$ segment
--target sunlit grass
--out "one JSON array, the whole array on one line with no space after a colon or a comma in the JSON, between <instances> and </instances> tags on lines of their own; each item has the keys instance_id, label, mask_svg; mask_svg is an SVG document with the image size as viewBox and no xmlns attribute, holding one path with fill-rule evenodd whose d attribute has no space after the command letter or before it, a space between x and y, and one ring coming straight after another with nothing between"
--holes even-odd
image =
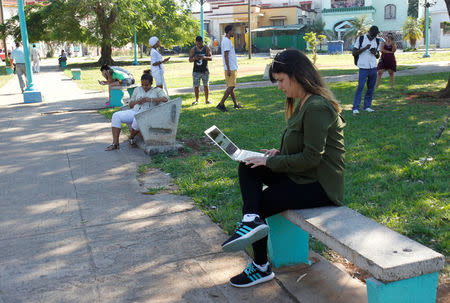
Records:
<instances>
[{"instance_id":1,"label":"sunlit grass","mask_svg":"<svg viewBox=\"0 0 450 303\"><path fill-rule=\"evenodd\" d=\"M192 79L192 70L193 66L186 57L175 57L164 65L165 69L165 78L168 88L192 87ZM333 76L351 74L355 74L359 71L353 63L353 58L350 53L333 55L318 55L317 66L323 76ZM254 57L250 60L244 55L239 55L238 60L239 66L237 82L240 83L258 81L262 81L265 68L272 60L267 57ZM81 64L73 64L69 63L65 73L69 77L71 77L70 68L78 67L82 69L82 80L77 82L80 88L90 90L106 90L106 87L98 84L97 80L103 80L98 67L94 61ZM449 60L450 52L439 52L431 53L431 58L423 58L423 54L417 53L400 53L396 54L398 66L398 70L408 69L409 67L403 65L425 62ZM222 57L214 57L214 59L208 63L210 72L210 84L225 84ZM118 62L126 69L133 74L138 81L143 71L150 68L150 62L148 57L143 58L138 66L131 65L131 61L125 62Z\"/></svg>"}]
</instances>

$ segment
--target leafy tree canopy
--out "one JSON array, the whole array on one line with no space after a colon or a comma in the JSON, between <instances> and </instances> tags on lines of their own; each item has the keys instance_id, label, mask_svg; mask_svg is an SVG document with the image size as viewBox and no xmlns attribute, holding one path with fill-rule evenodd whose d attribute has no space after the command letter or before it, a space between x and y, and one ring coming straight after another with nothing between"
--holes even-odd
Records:
<instances>
[{"instance_id":1,"label":"leafy tree canopy","mask_svg":"<svg viewBox=\"0 0 450 303\"><path fill-rule=\"evenodd\" d=\"M199 23L192 17L190 9L191 0L95 0L50 0L43 3L26 6L27 27L30 41L56 41L79 42L91 45L100 45L102 50L99 64L112 64L111 51L112 46L118 47L123 46L132 41L135 26L138 33L138 43L147 44L150 36L158 36L162 44L168 47L175 45L182 45L193 40L199 31ZM16 39L20 37L18 17L13 17L0 29L4 35L13 35Z\"/></svg>"}]
</instances>

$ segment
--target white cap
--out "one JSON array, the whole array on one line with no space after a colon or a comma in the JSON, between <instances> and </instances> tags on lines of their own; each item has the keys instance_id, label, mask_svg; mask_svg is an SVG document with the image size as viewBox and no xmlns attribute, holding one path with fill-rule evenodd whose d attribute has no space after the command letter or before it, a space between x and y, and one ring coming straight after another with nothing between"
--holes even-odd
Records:
<instances>
[{"instance_id":1,"label":"white cap","mask_svg":"<svg viewBox=\"0 0 450 303\"><path fill-rule=\"evenodd\" d=\"M150 38L149 41L150 46L152 47L160 40L155 36L154 36Z\"/></svg>"}]
</instances>

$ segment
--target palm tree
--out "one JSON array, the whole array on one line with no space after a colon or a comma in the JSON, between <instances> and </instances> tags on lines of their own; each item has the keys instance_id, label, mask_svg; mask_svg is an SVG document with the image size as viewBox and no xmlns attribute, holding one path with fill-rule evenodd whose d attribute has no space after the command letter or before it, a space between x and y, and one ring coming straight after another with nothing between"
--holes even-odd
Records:
<instances>
[{"instance_id":1,"label":"palm tree","mask_svg":"<svg viewBox=\"0 0 450 303\"><path fill-rule=\"evenodd\" d=\"M351 26L345 33L343 37L346 39L354 40L355 38L368 32L370 25L368 22L367 17L366 15L362 15L350 21L351 25Z\"/></svg>"},{"instance_id":2,"label":"palm tree","mask_svg":"<svg viewBox=\"0 0 450 303\"><path fill-rule=\"evenodd\" d=\"M412 17L408 17L404 24L402 28L404 35L403 40L408 41L409 41L410 44L412 48L415 48L416 42L419 38L420 39L423 35L421 26L420 21Z\"/></svg>"}]
</instances>

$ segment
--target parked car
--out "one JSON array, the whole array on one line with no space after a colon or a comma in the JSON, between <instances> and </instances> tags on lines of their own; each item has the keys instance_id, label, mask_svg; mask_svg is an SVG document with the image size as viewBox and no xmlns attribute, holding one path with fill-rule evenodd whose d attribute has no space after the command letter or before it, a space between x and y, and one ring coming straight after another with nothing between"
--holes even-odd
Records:
<instances>
[{"instance_id":1,"label":"parked car","mask_svg":"<svg viewBox=\"0 0 450 303\"><path fill-rule=\"evenodd\" d=\"M5 61L5 57L6 59L4 51L2 50L0 50L0 59L3 61Z\"/></svg>"}]
</instances>

